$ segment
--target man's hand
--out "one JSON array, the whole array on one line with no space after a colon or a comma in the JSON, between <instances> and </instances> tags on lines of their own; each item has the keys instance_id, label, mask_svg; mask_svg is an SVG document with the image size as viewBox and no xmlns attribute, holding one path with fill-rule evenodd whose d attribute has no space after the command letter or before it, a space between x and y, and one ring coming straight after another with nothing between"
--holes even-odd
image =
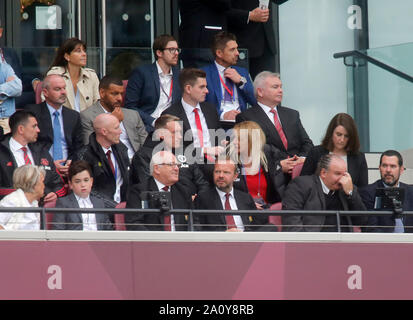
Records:
<instances>
[{"instance_id":1,"label":"man's hand","mask_svg":"<svg viewBox=\"0 0 413 320\"><path fill-rule=\"evenodd\" d=\"M113 115L120 121L118 122L122 122L124 118L124 115L121 107L117 107L112 111L112 115Z\"/></svg>"},{"instance_id":2,"label":"man's hand","mask_svg":"<svg viewBox=\"0 0 413 320\"><path fill-rule=\"evenodd\" d=\"M53 192L51 192L44 197L44 202L48 202L53 201L57 199L57 194Z\"/></svg>"},{"instance_id":3,"label":"man's hand","mask_svg":"<svg viewBox=\"0 0 413 320\"><path fill-rule=\"evenodd\" d=\"M269 17L269 9L267 9L263 10L258 7L249 12L249 21L264 23L268 21Z\"/></svg>"},{"instance_id":4,"label":"man's hand","mask_svg":"<svg viewBox=\"0 0 413 320\"><path fill-rule=\"evenodd\" d=\"M264 207L263 209L262 204L260 204L256 202L255 201L256 208L259 210L264 210Z\"/></svg>"},{"instance_id":5,"label":"man's hand","mask_svg":"<svg viewBox=\"0 0 413 320\"><path fill-rule=\"evenodd\" d=\"M227 229L226 232L242 232L242 231L236 228L229 228L231 229Z\"/></svg>"},{"instance_id":6,"label":"man's hand","mask_svg":"<svg viewBox=\"0 0 413 320\"><path fill-rule=\"evenodd\" d=\"M349 173L347 172L340 178L339 183L341 186L346 195L348 195L352 190L353 192L353 186L352 179Z\"/></svg>"},{"instance_id":7,"label":"man's hand","mask_svg":"<svg viewBox=\"0 0 413 320\"><path fill-rule=\"evenodd\" d=\"M236 69L230 67L226 69L225 69L224 73L224 77L230 79L236 84L240 83L242 77L241 76L237 71Z\"/></svg>"},{"instance_id":8,"label":"man's hand","mask_svg":"<svg viewBox=\"0 0 413 320\"><path fill-rule=\"evenodd\" d=\"M291 174L294 166L296 165L296 160L293 158L288 158L281 161L280 162L281 168L282 166L282 171L285 173Z\"/></svg>"},{"instance_id":9,"label":"man's hand","mask_svg":"<svg viewBox=\"0 0 413 320\"><path fill-rule=\"evenodd\" d=\"M15 76L9 76L6 80L6 82L8 82L12 81L16 79Z\"/></svg>"},{"instance_id":10,"label":"man's hand","mask_svg":"<svg viewBox=\"0 0 413 320\"><path fill-rule=\"evenodd\" d=\"M235 120L236 116L241 112L238 110L230 110L232 111L225 112L223 117L225 121L226 120Z\"/></svg>"},{"instance_id":11,"label":"man's hand","mask_svg":"<svg viewBox=\"0 0 413 320\"><path fill-rule=\"evenodd\" d=\"M71 162L71 160L67 160L61 159L63 160L55 160L54 163L56 167L60 174L64 175L62 176L67 176L69 167Z\"/></svg>"}]
</instances>

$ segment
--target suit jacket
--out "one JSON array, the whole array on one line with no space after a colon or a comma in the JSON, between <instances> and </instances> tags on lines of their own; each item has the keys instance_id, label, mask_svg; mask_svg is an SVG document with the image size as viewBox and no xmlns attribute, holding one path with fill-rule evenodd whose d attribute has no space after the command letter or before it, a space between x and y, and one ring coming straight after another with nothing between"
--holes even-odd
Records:
<instances>
[{"instance_id":1,"label":"suit jacket","mask_svg":"<svg viewBox=\"0 0 413 320\"><path fill-rule=\"evenodd\" d=\"M286 190L282 202L282 206L283 210L326 210L326 202L319 176L315 175L309 176L300 176L291 181ZM323 226L327 216L314 216L309 213L301 216L296 216L286 215L282 216L283 231L293 231L297 232L304 231L319 232L324 230ZM352 198L350 200L341 189L339 192L339 198L344 211L354 210L355 211L362 211L366 209L361 199L356 186L354 186ZM348 216L344 221L345 225L350 226L353 224L360 225L365 225L366 221L365 217L352 217ZM343 228L342 231L351 230Z\"/></svg>"},{"instance_id":2,"label":"suit jacket","mask_svg":"<svg viewBox=\"0 0 413 320\"><path fill-rule=\"evenodd\" d=\"M229 31L233 33L237 36L237 41L240 48L248 48L248 53L250 58L260 57L263 53L266 46L274 55L277 53L275 40L275 36L272 16L271 3L269 5L270 13L268 21L265 23L261 23L248 21L249 12L253 10L259 6L259 0L231 0L231 9L227 13ZM282 4L288 0L270 0L276 4Z\"/></svg>"},{"instance_id":3,"label":"suit jacket","mask_svg":"<svg viewBox=\"0 0 413 320\"><path fill-rule=\"evenodd\" d=\"M96 140L96 134L92 133L89 140L89 144L80 149L72 161L81 160L85 160L91 165L94 181L93 190L104 197L112 200L116 190L116 182L115 177L111 169L106 156L101 146ZM121 142L118 143L111 146L115 157L119 167L119 171L123 179L123 183L120 190L121 196L121 201L126 201L127 192L129 181L129 160L126 146Z\"/></svg>"},{"instance_id":4,"label":"suit jacket","mask_svg":"<svg viewBox=\"0 0 413 320\"><path fill-rule=\"evenodd\" d=\"M79 134L80 130L80 120L79 113L64 106L62 108L63 130L68 149L68 159L72 158L76 151L80 149L83 145L81 137ZM43 146L48 150L52 147L53 143L54 135L52 121L49 110L45 102L39 104L26 106L26 110L34 113L37 119L40 132L38 136L37 142ZM59 160L58 158L53 160Z\"/></svg>"},{"instance_id":5,"label":"suit jacket","mask_svg":"<svg viewBox=\"0 0 413 320\"><path fill-rule=\"evenodd\" d=\"M195 208L199 210L224 210L223 206L218 193L215 187L212 187L208 190L198 195L195 200ZM226 231L227 227L225 215L209 215L199 215L199 223L200 221L202 231ZM234 188L234 196L238 210L257 210L254 201L250 195ZM250 217L245 215L241 216L246 231L260 231L260 226L268 223L268 216L260 216L256 214Z\"/></svg>"},{"instance_id":6,"label":"suit jacket","mask_svg":"<svg viewBox=\"0 0 413 320\"><path fill-rule=\"evenodd\" d=\"M51 192L55 192L59 198L67 194L63 180L56 170L53 160L48 151L37 144L29 144L28 146L32 154L35 165L43 167L45 169L46 175L44 182L45 186L45 195ZM0 198L9 193L13 188L13 173L17 166L15 158L10 149L9 142L12 134L7 134L2 142L0 142Z\"/></svg>"},{"instance_id":7,"label":"suit jacket","mask_svg":"<svg viewBox=\"0 0 413 320\"><path fill-rule=\"evenodd\" d=\"M162 212L158 213L138 213L135 215L129 214L125 214L125 221L127 230L156 231L164 231L164 215ZM128 200L126 206L128 208L142 209L141 197L141 193L147 191L159 191L153 176L139 184L131 186L128 195ZM186 189L185 187L178 182L170 187L172 206L173 209L188 209L192 208L192 201L190 193ZM174 215L176 231L188 231L187 221L187 217L183 215ZM152 206L151 209L155 209Z\"/></svg>"},{"instance_id":8,"label":"suit jacket","mask_svg":"<svg viewBox=\"0 0 413 320\"><path fill-rule=\"evenodd\" d=\"M124 126L130 142L135 152L138 151L143 144L146 138L147 134L144 124L138 112L125 108L121 108L124 114L124 118L122 122ZM83 144L88 144L90 135L94 132L93 126L93 122L98 115L104 113L103 107L101 106L100 102L96 102L95 104L80 113L80 119L82 134Z\"/></svg>"},{"instance_id":9,"label":"suit jacket","mask_svg":"<svg viewBox=\"0 0 413 320\"><path fill-rule=\"evenodd\" d=\"M368 171L367 164L364 153L360 152L354 154L347 154L347 161L348 171L352 178L353 184L357 185L359 188L364 186L368 184ZM330 152L322 146L320 145L312 148L308 153L301 172L301 175L310 175L315 174L317 167L318 162L322 156L327 154Z\"/></svg>"},{"instance_id":10,"label":"suit jacket","mask_svg":"<svg viewBox=\"0 0 413 320\"><path fill-rule=\"evenodd\" d=\"M202 68L207 74L207 87L209 92L206 97L206 101L216 106L219 116L222 112L220 108L221 108L221 101L223 100L222 93L221 82L219 76L218 70L214 62ZM256 103L253 86L248 72L245 68L234 66L232 66L239 74L247 79L247 82L244 86L242 90L234 84L234 88L236 88L238 95L238 99L241 111L245 111L247 108L247 102L251 105L255 105Z\"/></svg>"},{"instance_id":11,"label":"suit jacket","mask_svg":"<svg viewBox=\"0 0 413 320\"><path fill-rule=\"evenodd\" d=\"M145 125L148 132L153 131L152 123L154 119L151 115L157 106L160 98L160 83L158 71L155 63L148 65L143 65L138 67L133 70L131 75L129 78L125 96L125 107L131 109L138 111ZM179 67L172 67L173 79L172 103L180 99L181 93L179 82Z\"/></svg>"},{"instance_id":12,"label":"suit jacket","mask_svg":"<svg viewBox=\"0 0 413 320\"><path fill-rule=\"evenodd\" d=\"M277 108L278 114L283 130L288 142L288 150L286 150L274 125L260 106L257 103L256 105L237 115L236 122L249 121L254 121L260 125L266 136L266 142L281 151L283 155L283 159L296 154L299 156L306 156L307 154L313 146L313 144L302 125L298 111L286 107L278 106Z\"/></svg>"},{"instance_id":13,"label":"suit jacket","mask_svg":"<svg viewBox=\"0 0 413 320\"><path fill-rule=\"evenodd\" d=\"M215 26L222 27L222 30L227 30L227 19L225 14L230 8L230 0L216 0L212 1L208 0L179 0L178 2L181 19L181 23L179 29L179 43L182 48L209 48L212 37L220 30L207 29L205 26Z\"/></svg>"},{"instance_id":14,"label":"suit jacket","mask_svg":"<svg viewBox=\"0 0 413 320\"><path fill-rule=\"evenodd\" d=\"M81 213L65 214L67 213L55 213L53 216L53 230L83 230L83 226ZM71 193L65 197L58 199L56 203L56 208L80 208L75 196L74 193ZM113 227L107 214L96 214L96 221L98 230L113 230ZM105 208L104 202L100 199L90 195L90 199L93 205L93 208Z\"/></svg>"},{"instance_id":15,"label":"suit jacket","mask_svg":"<svg viewBox=\"0 0 413 320\"><path fill-rule=\"evenodd\" d=\"M392 233L394 230L394 228L388 228L395 226L395 220L393 216L374 216L374 212L372 215L368 217L368 223L369 227L364 229L367 232L385 232ZM364 187L359 190L361 197L368 211L369 210L375 210L374 206L375 202L376 189L385 187L381 179L377 181ZM405 193L403 205L403 211L413 211L413 186L400 182L400 188L405 188ZM413 216L403 216L402 220L405 227L405 233L413 233Z\"/></svg>"}]
</instances>

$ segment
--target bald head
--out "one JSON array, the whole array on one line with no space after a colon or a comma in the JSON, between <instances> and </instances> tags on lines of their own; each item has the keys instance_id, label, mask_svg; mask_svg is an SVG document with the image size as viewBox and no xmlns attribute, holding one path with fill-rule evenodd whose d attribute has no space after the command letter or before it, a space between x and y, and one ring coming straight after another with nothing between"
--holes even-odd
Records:
<instances>
[{"instance_id":1,"label":"bald head","mask_svg":"<svg viewBox=\"0 0 413 320\"><path fill-rule=\"evenodd\" d=\"M93 127L96 134L96 141L104 147L107 148L114 144L118 144L120 140L121 129L119 121L116 117L111 114L104 113L97 116L93 122Z\"/></svg>"}]
</instances>

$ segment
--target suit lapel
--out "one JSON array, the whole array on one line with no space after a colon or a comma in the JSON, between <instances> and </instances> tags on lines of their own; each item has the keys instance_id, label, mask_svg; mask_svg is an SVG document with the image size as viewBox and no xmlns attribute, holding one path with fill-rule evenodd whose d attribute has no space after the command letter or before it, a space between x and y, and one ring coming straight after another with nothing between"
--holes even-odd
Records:
<instances>
[{"instance_id":1,"label":"suit lapel","mask_svg":"<svg viewBox=\"0 0 413 320\"><path fill-rule=\"evenodd\" d=\"M220 104L222 100L222 96L221 83L219 76L219 73L216 65L214 62L211 66L210 64L212 82L213 92L214 90L215 94L218 104L218 109L220 106Z\"/></svg>"},{"instance_id":2,"label":"suit lapel","mask_svg":"<svg viewBox=\"0 0 413 320\"><path fill-rule=\"evenodd\" d=\"M289 139L289 132L291 132L291 130L290 129L294 130L294 128L290 128L290 122L289 121L290 119L286 113L285 109L283 107L279 106L277 108L278 114L281 124L285 137L286 135L287 141L288 143ZM282 141L276 129L275 131L282 145Z\"/></svg>"},{"instance_id":3,"label":"suit lapel","mask_svg":"<svg viewBox=\"0 0 413 320\"><path fill-rule=\"evenodd\" d=\"M63 128L66 142L69 148L71 147L69 144L71 141L72 140L67 138L71 136L72 128L72 124L69 118L70 117L70 113L68 111L65 107L62 107L62 112Z\"/></svg>"},{"instance_id":4,"label":"suit lapel","mask_svg":"<svg viewBox=\"0 0 413 320\"><path fill-rule=\"evenodd\" d=\"M152 75L154 80L154 84L156 97L156 101L159 101L160 97L160 83L158 71L156 64L156 61L152 66ZM156 106L155 107L156 109Z\"/></svg>"},{"instance_id":5,"label":"suit lapel","mask_svg":"<svg viewBox=\"0 0 413 320\"><path fill-rule=\"evenodd\" d=\"M315 180L316 188L317 195L321 204L321 210L326 210L326 205L325 198L321 183L319 176L315 175L313 176Z\"/></svg>"},{"instance_id":6,"label":"suit lapel","mask_svg":"<svg viewBox=\"0 0 413 320\"><path fill-rule=\"evenodd\" d=\"M83 221L82 218L81 213L76 213L78 214L71 214L69 215L69 219L72 220L72 223L78 223L82 225L83 225ZM68 195L68 201L71 203L71 207L76 208L80 208L79 204L76 198L74 193L73 192Z\"/></svg>"},{"instance_id":7,"label":"suit lapel","mask_svg":"<svg viewBox=\"0 0 413 320\"><path fill-rule=\"evenodd\" d=\"M253 111L257 111L254 113L259 120L260 121L258 122L263 124L264 128L262 128L264 132L268 132L271 138L267 140L267 142L271 139L275 140L277 146L282 146L283 150L285 150L285 149L277 131L274 125L268 117L267 115L262 108L258 105L256 105L255 110Z\"/></svg>"},{"instance_id":8,"label":"suit lapel","mask_svg":"<svg viewBox=\"0 0 413 320\"><path fill-rule=\"evenodd\" d=\"M45 132L48 136L50 138L52 145L53 143L54 137L54 133L52 123L52 121L49 110L46 104L46 102L41 103L40 112L39 118L40 117L39 121L41 121Z\"/></svg>"},{"instance_id":9,"label":"suit lapel","mask_svg":"<svg viewBox=\"0 0 413 320\"><path fill-rule=\"evenodd\" d=\"M234 189L234 196L237 206L238 210L247 210L251 209L246 205L245 198L237 191L239 190ZM246 215L242 215L241 218L243 222L244 226L250 225L249 216Z\"/></svg>"}]
</instances>

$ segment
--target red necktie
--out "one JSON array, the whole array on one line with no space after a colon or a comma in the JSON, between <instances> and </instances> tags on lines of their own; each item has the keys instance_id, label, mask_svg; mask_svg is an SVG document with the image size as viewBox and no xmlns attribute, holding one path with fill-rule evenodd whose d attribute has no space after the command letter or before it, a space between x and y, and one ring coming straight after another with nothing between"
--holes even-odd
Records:
<instances>
[{"instance_id":1,"label":"red necktie","mask_svg":"<svg viewBox=\"0 0 413 320\"><path fill-rule=\"evenodd\" d=\"M274 114L274 121L275 127L277 131L286 150L288 149L288 143L285 135L282 128L279 120L278 117L276 110L272 109L271 110L270 112Z\"/></svg>"},{"instance_id":2,"label":"red necktie","mask_svg":"<svg viewBox=\"0 0 413 320\"><path fill-rule=\"evenodd\" d=\"M199 113L197 108L194 108L195 120L197 128L198 137L200 142L200 146L202 149L203 145L203 132L201 123Z\"/></svg>"},{"instance_id":3,"label":"red necktie","mask_svg":"<svg viewBox=\"0 0 413 320\"><path fill-rule=\"evenodd\" d=\"M227 229L236 228L237 228L235 222L234 217L231 215L227 215L225 216L227 227ZM226 196L225 205L225 210L232 210L231 206L230 205L229 198L230 194L228 193L224 196Z\"/></svg>"},{"instance_id":4,"label":"red necktie","mask_svg":"<svg viewBox=\"0 0 413 320\"><path fill-rule=\"evenodd\" d=\"M167 231L171 231L171 216L169 215L164 215L164 230ZM161 189L164 190L166 192L170 191L168 186L165 186Z\"/></svg>"},{"instance_id":5,"label":"red necktie","mask_svg":"<svg viewBox=\"0 0 413 320\"><path fill-rule=\"evenodd\" d=\"M27 152L27 147L22 147L21 149L23 152L24 153L24 157L25 165L32 164Z\"/></svg>"},{"instance_id":6,"label":"red necktie","mask_svg":"<svg viewBox=\"0 0 413 320\"><path fill-rule=\"evenodd\" d=\"M111 150L108 150L106 153L106 154L108 161L110 167L114 176L115 176L115 169L113 163L111 159Z\"/></svg>"}]
</instances>

